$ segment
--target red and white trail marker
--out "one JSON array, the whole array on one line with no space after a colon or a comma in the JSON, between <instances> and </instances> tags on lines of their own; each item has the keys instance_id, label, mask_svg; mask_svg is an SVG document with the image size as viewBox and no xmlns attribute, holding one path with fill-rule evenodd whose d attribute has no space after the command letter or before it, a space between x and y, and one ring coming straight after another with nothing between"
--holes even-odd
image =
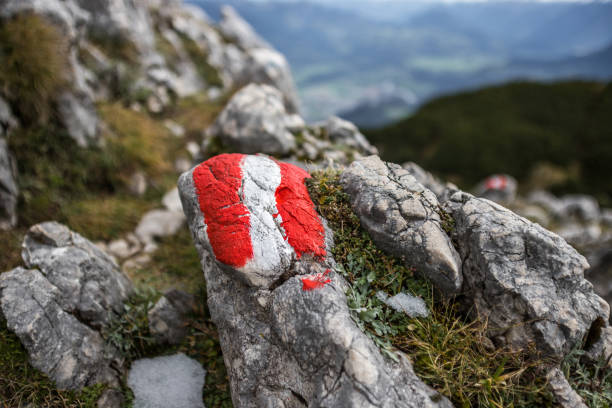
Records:
<instances>
[{"instance_id":1,"label":"red and white trail marker","mask_svg":"<svg viewBox=\"0 0 612 408\"><path fill-rule=\"evenodd\" d=\"M324 227L309 196L304 180L310 176L307 172L294 165L278 162L267 157L238 154L222 154L203 162L193 170L193 180L200 209L203 214L206 234L217 260L241 272L255 285L268 283L268 277L282 273L292 262L306 254L322 259L326 256Z\"/></svg>"}]
</instances>

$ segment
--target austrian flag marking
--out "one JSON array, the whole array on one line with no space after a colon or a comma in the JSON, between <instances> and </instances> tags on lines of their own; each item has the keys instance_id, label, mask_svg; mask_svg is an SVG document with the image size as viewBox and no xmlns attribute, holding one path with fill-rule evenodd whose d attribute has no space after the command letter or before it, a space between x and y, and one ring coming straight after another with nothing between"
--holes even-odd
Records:
<instances>
[{"instance_id":1,"label":"austrian flag marking","mask_svg":"<svg viewBox=\"0 0 612 408\"><path fill-rule=\"evenodd\" d=\"M204 220L206 233L216 259L220 262L246 273L255 273L261 275L263 271L280 271L290 266L292 260L309 254L316 258L322 258L326 256L324 228L307 191L304 180L310 176L307 172L294 165L278 162L267 157L238 154L222 154L203 162L194 169L192 175L198 201Z\"/></svg>"}]
</instances>

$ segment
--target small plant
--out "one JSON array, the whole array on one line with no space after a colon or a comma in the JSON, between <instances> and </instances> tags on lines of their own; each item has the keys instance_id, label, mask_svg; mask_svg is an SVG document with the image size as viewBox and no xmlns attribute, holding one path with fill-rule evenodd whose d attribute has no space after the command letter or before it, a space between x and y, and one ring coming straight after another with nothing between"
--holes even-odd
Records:
<instances>
[{"instance_id":1,"label":"small plant","mask_svg":"<svg viewBox=\"0 0 612 408\"><path fill-rule=\"evenodd\" d=\"M598 362L587 361L584 350L579 345L572 350L566 357L561 366L562 370L572 386L578 393L586 404L591 408L607 408L612 406L612 371L608 366L609 361L612 356L607 358L603 357Z\"/></svg>"},{"instance_id":2,"label":"small plant","mask_svg":"<svg viewBox=\"0 0 612 408\"><path fill-rule=\"evenodd\" d=\"M0 23L0 92L8 98L20 118L27 124L35 122L44 123L50 118L54 98L68 85L65 75L68 68L68 44L58 28L40 16L32 14L22 14Z\"/></svg>"}]
</instances>

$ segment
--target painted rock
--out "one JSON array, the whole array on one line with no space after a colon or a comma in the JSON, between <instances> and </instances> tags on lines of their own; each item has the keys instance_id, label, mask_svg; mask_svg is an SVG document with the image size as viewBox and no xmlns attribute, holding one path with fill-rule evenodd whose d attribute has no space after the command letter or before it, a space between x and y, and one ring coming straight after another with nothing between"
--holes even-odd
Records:
<instances>
[{"instance_id":1,"label":"painted rock","mask_svg":"<svg viewBox=\"0 0 612 408\"><path fill-rule=\"evenodd\" d=\"M268 286L284 273L293 261L306 257L322 260L326 254L324 227L309 196L304 180L310 176L307 172L293 165L276 161L265 156L237 154L223 154L207 160L181 176L179 183L184 209L194 212L198 227L193 230L197 236L195 241L205 244L221 266L234 270L251 286Z\"/></svg>"},{"instance_id":2,"label":"painted rock","mask_svg":"<svg viewBox=\"0 0 612 408\"><path fill-rule=\"evenodd\" d=\"M496 174L488 177L479 183L474 190L475 195L497 202L509 204L513 202L516 197L518 184L515 178L511 176L503 174Z\"/></svg>"}]
</instances>

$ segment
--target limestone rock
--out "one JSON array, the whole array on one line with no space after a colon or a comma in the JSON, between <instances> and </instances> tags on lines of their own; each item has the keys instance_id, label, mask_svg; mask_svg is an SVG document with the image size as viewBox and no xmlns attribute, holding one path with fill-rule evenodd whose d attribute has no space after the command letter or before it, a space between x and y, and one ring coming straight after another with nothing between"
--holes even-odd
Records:
<instances>
[{"instance_id":1,"label":"limestone rock","mask_svg":"<svg viewBox=\"0 0 612 408\"><path fill-rule=\"evenodd\" d=\"M186 315L190 312L194 312L195 302L193 296L178 290L172 290L161 297L155 305L148 313L149 328L158 343L163 344L180 344L183 339L187 334L187 326Z\"/></svg>"},{"instance_id":2,"label":"limestone rock","mask_svg":"<svg viewBox=\"0 0 612 408\"><path fill-rule=\"evenodd\" d=\"M359 218L363 227L369 232L375 244L392 255L399 257L409 266L417 268L418 272L430 280L448 296L459 293L462 284L461 261L457 252L442 227L439 204L434 194L425 188L407 171L398 165L382 162L378 156L370 156L353 162L341 175L341 182L345 190L349 194L352 207Z\"/></svg>"},{"instance_id":3,"label":"limestone rock","mask_svg":"<svg viewBox=\"0 0 612 408\"><path fill-rule=\"evenodd\" d=\"M0 137L4 137L8 135L12 130L18 126L18 121L14 116L10 107L6 101L0 96Z\"/></svg>"},{"instance_id":4,"label":"limestone rock","mask_svg":"<svg viewBox=\"0 0 612 408\"><path fill-rule=\"evenodd\" d=\"M165 209L155 209L149 211L143 216L135 230L135 234L143 244L154 244L156 238L161 238L174 235L183 225L185 220L183 212Z\"/></svg>"},{"instance_id":5,"label":"limestone rock","mask_svg":"<svg viewBox=\"0 0 612 408\"><path fill-rule=\"evenodd\" d=\"M87 96L69 92L65 92L59 97L58 104L58 111L62 121L68 133L77 143L80 147L86 147L97 138L99 131L99 120L94 106L91 100Z\"/></svg>"},{"instance_id":6,"label":"limestone rock","mask_svg":"<svg viewBox=\"0 0 612 408\"><path fill-rule=\"evenodd\" d=\"M16 210L18 195L18 189L16 181L16 164L13 157L10 153L5 139L0 134L0 230L6 230L15 226L17 222L17 215Z\"/></svg>"},{"instance_id":7,"label":"limestone rock","mask_svg":"<svg viewBox=\"0 0 612 408\"><path fill-rule=\"evenodd\" d=\"M63 310L78 316L80 320L95 328L100 328L107 324L114 313L123 313L123 303L132 291L131 283L109 256L88 240L57 222L46 222L32 226L24 239L22 257L27 267L39 269L50 284L57 288L61 297Z\"/></svg>"},{"instance_id":8,"label":"limestone rock","mask_svg":"<svg viewBox=\"0 0 612 408\"><path fill-rule=\"evenodd\" d=\"M100 382L107 383L116 383L116 374L110 367L113 351L106 348L103 340L99 333L81 322L73 313L73 306L58 287L54 285L37 270L28 270L20 267L0 275L0 306L9 329L17 335L28 352L32 366L48 375L59 388L77 389Z\"/></svg>"},{"instance_id":9,"label":"limestone rock","mask_svg":"<svg viewBox=\"0 0 612 408\"><path fill-rule=\"evenodd\" d=\"M404 313L410 317L416 317L427 318L430 314L429 310L422 298L416 297L402 292L396 295L389 297L385 292L379 291L376 295L379 300L395 310L399 312Z\"/></svg>"},{"instance_id":10,"label":"limestone rock","mask_svg":"<svg viewBox=\"0 0 612 408\"><path fill-rule=\"evenodd\" d=\"M481 182L476 186L474 191L477 196L484 198L503 204L510 204L515 200L517 192L518 184L517 180L512 176L505 174L496 174L488 177Z\"/></svg>"},{"instance_id":11,"label":"limestone rock","mask_svg":"<svg viewBox=\"0 0 612 408\"><path fill-rule=\"evenodd\" d=\"M407 162L402 164L402 167L406 170L421 184L426 188L432 191L441 203L447 199L445 193L448 187L456 189L456 187L450 183L445 183L413 162Z\"/></svg>"},{"instance_id":12,"label":"limestone rock","mask_svg":"<svg viewBox=\"0 0 612 408\"><path fill-rule=\"evenodd\" d=\"M239 45L242 49L247 50L255 48L270 48L270 45L260 37L246 21L237 13L233 7L225 5L221 9L221 20L218 27L225 37Z\"/></svg>"},{"instance_id":13,"label":"limestone rock","mask_svg":"<svg viewBox=\"0 0 612 408\"><path fill-rule=\"evenodd\" d=\"M282 95L278 90L267 85L260 85L252 84L245 87L235 94L213 124L207 131L208 137L218 137L226 145L242 153L288 154L295 147L295 138L288 128L292 122L292 118L286 111L282 101Z\"/></svg>"},{"instance_id":14,"label":"limestone rock","mask_svg":"<svg viewBox=\"0 0 612 408\"><path fill-rule=\"evenodd\" d=\"M316 213L303 182L307 174L297 168L259 156L221 155L209 160L179 178L179 190L192 235L200 256L207 285L209 310L217 328L230 381L233 403L237 407L283 406L440 407L451 407L450 403L416 377L407 358L401 355L398 363L385 359L375 345L352 321L345 294L346 282L333 271L333 260L330 254L331 236ZM231 237L227 247L223 245L227 236Z\"/></svg>"},{"instance_id":15,"label":"limestone rock","mask_svg":"<svg viewBox=\"0 0 612 408\"><path fill-rule=\"evenodd\" d=\"M557 402L561 408L587 408L587 405L582 400L580 396L574 391L562 372L558 367L550 370L546 377L548 381L548 387L553 394Z\"/></svg>"},{"instance_id":16,"label":"limestone rock","mask_svg":"<svg viewBox=\"0 0 612 408\"><path fill-rule=\"evenodd\" d=\"M198 362L180 353L175 355L135 360L132 365L128 377L128 384L134 394L133 408L204 408L202 397L202 389L204 385L206 372Z\"/></svg>"},{"instance_id":17,"label":"limestone rock","mask_svg":"<svg viewBox=\"0 0 612 408\"><path fill-rule=\"evenodd\" d=\"M277 51L270 48L258 48L247 51L248 57L246 63L245 79L250 82L270 85L278 89L282 94L285 107L288 113L295 113L299 111L299 103L293 79L288 62L282 54Z\"/></svg>"},{"instance_id":18,"label":"limestone rock","mask_svg":"<svg viewBox=\"0 0 612 408\"><path fill-rule=\"evenodd\" d=\"M378 154L378 150L368 142L364 135L363 135L353 123L335 116L331 116L325 123L325 129L330 140L334 143L350 147L365 155Z\"/></svg>"},{"instance_id":19,"label":"limestone rock","mask_svg":"<svg viewBox=\"0 0 612 408\"><path fill-rule=\"evenodd\" d=\"M466 299L482 317L487 318L491 337L499 343L519 348L532 341L544 353L560 358L564 355L592 329L596 329L608 321L609 307L606 302L594 293L592 285L584 279L584 272L588 267L588 262L560 237L490 201L474 197L466 193L456 191L445 204L445 209L454 217L455 225L452 236L463 259L464 293Z\"/></svg>"}]
</instances>

